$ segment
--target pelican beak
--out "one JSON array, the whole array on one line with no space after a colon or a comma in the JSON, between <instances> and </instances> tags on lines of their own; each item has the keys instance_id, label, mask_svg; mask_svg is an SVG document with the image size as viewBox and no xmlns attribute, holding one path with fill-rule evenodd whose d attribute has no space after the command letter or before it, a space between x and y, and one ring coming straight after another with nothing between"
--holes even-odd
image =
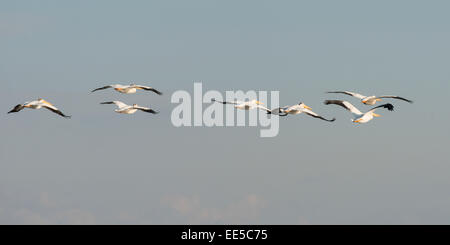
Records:
<instances>
[{"instance_id":1,"label":"pelican beak","mask_svg":"<svg viewBox=\"0 0 450 245\"><path fill-rule=\"evenodd\" d=\"M312 108L306 105L304 105L305 108L311 110L312 110Z\"/></svg>"},{"instance_id":2,"label":"pelican beak","mask_svg":"<svg viewBox=\"0 0 450 245\"><path fill-rule=\"evenodd\" d=\"M355 123L359 123L362 119L359 119L357 120L352 121Z\"/></svg>"},{"instance_id":3,"label":"pelican beak","mask_svg":"<svg viewBox=\"0 0 450 245\"><path fill-rule=\"evenodd\" d=\"M366 104L367 102L367 100L363 100L362 103Z\"/></svg>"},{"instance_id":4,"label":"pelican beak","mask_svg":"<svg viewBox=\"0 0 450 245\"><path fill-rule=\"evenodd\" d=\"M264 104L262 102L258 101L254 102L259 105Z\"/></svg>"},{"instance_id":5,"label":"pelican beak","mask_svg":"<svg viewBox=\"0 0 450 245\"><path fill-rule=\"evenodd\" d=\"M45 104L50 105L48 106L53 106L51 103L45 100L41 101Z\"/></svg>"},{"instance_id":6,"label":"pelican beak","mask_svg":"<svg viewBox=\"0 0 450 245\"><path fill-rule=\"evenodd\" d=\"M378 98L376 98L376 101L382 101L382 99Z\"/></svg>"},{"instance_id":7,"label":"pelican beak","mask_svg":"<svg viewBox=\"0 0 450 245\"><path fill-rule=\"evenodd\" d=\"M381 117L381 115L374 113L373 112L373 116L376 117Z\"/></svg>"}]
</instances>

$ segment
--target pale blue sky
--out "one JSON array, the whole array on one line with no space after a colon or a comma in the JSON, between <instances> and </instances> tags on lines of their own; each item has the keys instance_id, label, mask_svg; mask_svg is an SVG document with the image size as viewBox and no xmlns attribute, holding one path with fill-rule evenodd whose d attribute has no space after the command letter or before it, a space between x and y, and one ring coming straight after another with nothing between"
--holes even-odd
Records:
<instances>
[{"instance_id":1,"label":"pale blue sky","mask_svg":"<svg viewBox=\"0 0 450 245\"><path fill-rule=\"evenodd\" d=\"M445 99L450 91L449 1L8 1L2 0L0 6L0 104L4 113L0 113L0 224L44 223L71 224L84 223L109 224L198 224L247 223L260 224L450 224L449 167L447 163L449 114ZM170 123L170 95L178 89L193 90L193 82L201 82L205 90L279 90L282 105L304 102L326 117L336 117L337 121L332 124L301 115L282 119L279 137L267 139L258 138L259 128L174 128ZM364 109L358 101L349 97L323 94L326 90L352 90L368 95L396 94L415 100L414 105L394 100L395 112L381 111L382 117L360 127L350 124L351 115L342 109L321 104L326 98L344 98ZM90 94L91 89L117 81L133 81L156 87L164 92L164 96L143 93L127 96L108 91ZM72 120L64 120L45 111L26 111L13 115L6 114L15 104L43 96L72 116ZM112 99L152 106L162 112L156 116L140 113L127 118L113 113L111 107L98 105L102 101ZM133 149L135 153L128 157L117 155L120 149ZM117 132L129 127L128 133Z\"/></svg>"}]
</instances>

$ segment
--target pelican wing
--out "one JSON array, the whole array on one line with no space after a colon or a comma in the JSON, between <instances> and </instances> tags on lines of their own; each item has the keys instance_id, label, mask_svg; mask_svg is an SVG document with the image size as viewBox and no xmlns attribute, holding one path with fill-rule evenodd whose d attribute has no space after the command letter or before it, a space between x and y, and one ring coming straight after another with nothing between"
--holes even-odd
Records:
<instances>
[{"instance_id":1,"label":"pelican wing","mask_svg":"<svg viewBox=\"0 0 450 245\"><path fill-rule=\"evenodd\" d=\"M150 108L138 106L135 106L134 108L148 113L157 114L158 112Z\"/></svg>"},{"instance_id":2,"label":"pelican wing","mask_svg":"<svg viewBox=\"0 0 450 245\"><path fill-rule=\"evenodd\" d=\"M43 107L61 116L65 118L71 118L71 116L67 116L55 107L51 105L47 104L44 104Z\"/></svg>"},{"instance_id":3,"label":"pelican wing","mask_svg":"<svg viewBox=\"0 0 450 245\"><path fill-rule=\"evenodd\" d=\"M272 114L272 111L269 109L261 105L256 105L256 108L258 108L267 112L267 114Z\"/></svg>"},{"instance_id":4,"label":"pelican wing","mask_svg":"<svg viewBox=\"0 0 450 245\"><path fill-rule=\"evenodd\" d=\"M107 85L109 86L106 86L92 90L91 92L96 92L94 91L102 90L110 88L112 88L112 85Z\"/></svg>"},{"instance_id":5,"label":"pelican wing","mask_svg":"<svg viewBox=\"0 0 450 245\"><path fill-rule=\"evenodd\" d=\"M370 111L373 111L379 108L385 108L389 110L389 111L393 111L394 110L394 106L392 104L388 103L386 104L382 104L384 105L377 106L371 109Z\"/></svg>"},{"instance_id":6,"label":"pelican wing","mask_svg":"<svg viewBox=\"0 0 450 245\"><path fill-rule=\"evenodd\" d=\"M390 98L402 100L410 103L413 103L413 101L407 99L402 97L396 96L380 96L377 98Z\"/></svg>"},{"instance_id":7,"label":"pelican wing","mask_svg":"<svg viewBox=\"0 0 450 245\"><path fill-rule=\"evenodd\" d=\"M147 91L151 91L159 95L163 95L161 94L163 93L151 87L138 85L133 86L138 89L142 89Z\"/></svg>"},{"instance_id":8,"label":"pelican wing","mask_svg":"<svg viewBox=\"0 0 450 245\"><path fill-rule=\"evenodd\" d=\"M331 91L326 93L340 93L348 95L361 99L365 98L366 96L356 93L347 91Z\"/></svg>"},{"instance_id":9,"label":"pelican wing","mask_svg":"<svg viewBox=\"0 0 450 245\"><path fill-rule=\"evenodd\" d=\"M20 104L19 104L15 106L12 110L8 112L9 113L7 114L12 113L18 112L25 108L24 105Z\"/></svg>"},{"instance_id":10,"label":"pelican wing","mask_svg":"<svg viewBox=\"0 0 450 245\"><path fill-rule=\"evenodd\" d=\"M297 104L292 106L291 106L284 110L288 111L290 110L294 111L298 111L311 110L309 109L304 107L304 103L303 106L301 104Z\"/></svg>"},{"instance_id":11,"label":"pelican wing","mask_svg":"<svg viewBox=\"0 0 450 245\"><path fill-rule=\"evenodd\" d=\"M308 109L304 109L303 112L310 116L315 117L313 118L318 118L325 121L332 122L336 120L335 118L331 119L332 120L324 118L321 116L320 116L314 112Z\"/></svg>"},{"instance_id":12,"label":"pelican wing","mask_svg":"<svg viewBox=\"0 0 450 245\"><path fill-rule=\"evenodd\" d=\"M361 115L364 114L360 111L354 106L350 103L346 101L340 100L327 100L323 103L327 105L332 104L338 105L342 107L343 107L348 110L354 114L359 115Z\"/></svg>"},{"instance_id":13,"label":"pelican wing","mask_svg":"<svg viewBox=\"0 0 450 245\"><path fill-rule=\"evenodd\" d=\"M243 102L235 101L231 102L227 101L219 101L213 98L213 99L210 100L213 102L215 102L223 104L236 104L234 105L238 104L240 104Z\"/></svg>"},{"instance_id":14,"label":"pelican wing","mask_svg":"<svg viewBox=\"0 0 450 245\"><path fill-rule=\"evenodd\" d=\"M128 105L120 101L113 101L109 102L103 102L99 104L114 104L120 108L118 109L121 109L127 107Z\"/></svg>"},{"instance_id":15,"label":"pelican wing","mask_svg":"<svg viewBox=\"0 0 450 245\"><path fill-rule=\"evenodd\" d=\"M284 111L287 107L280 107L278 108L273 109L269 112L271 113L268 112L268 114L273 114L275 115L282 116L286 116L289 114Z\"/></svg>"},{"instance_id":16,"label":"pelican wing","mask_svg":"<svg viewBox=\"0 0 450 245\"><path fill-rule=\"evenodd\" d=\"M286 107L282 107L275 109L278 110L278 115L281 116L285 116L290 115L285 111L291 107L289 106L284 106ZM280 113L284 113L285 114L280 114ZM272 112L273 114L273 111Z\"/></svg>"}]
</instances>

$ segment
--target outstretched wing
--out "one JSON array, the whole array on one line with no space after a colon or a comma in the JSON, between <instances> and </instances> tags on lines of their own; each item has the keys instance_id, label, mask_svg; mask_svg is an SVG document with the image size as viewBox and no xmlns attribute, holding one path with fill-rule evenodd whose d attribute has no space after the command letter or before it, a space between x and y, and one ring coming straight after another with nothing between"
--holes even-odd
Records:
<instances>
[{"instance_id":1,"label":"outstretched wing","mask_svg":"<svg viewBox=\"0 0 450 245\"><path fill-rule=\"evenodd\" d=\"M392 104L388 103L386 104L382 104L384 105L377 106L371 109L370 111L373 111L377 109L378 108L385 108L389 110L389 111L393 111L394 110L394 106Z\"/></svg>"},{"instance_id":2,"label":"outstretched wing","mask_svg":"<svg viewBox=\"0 0 450 245\"><path fill-rule=\"evenodd\" d=\"M67 116L55 107L51 105L47 104L44 104L43 107L61 116L65 118L71 118L71 116Z\"/></svg>"},{"instance_id":3,"label":"outstretched wing","mask_svg":"<svg viewBox=\"0 0 450 245\"><path fill-rule=\"evenodd\" d=\"M345 108L346 109L353 113L357 115L361 115L364 114L360 111L354 106L350 103L346 101L340 100L325 100L324 103L325 104L327 105L332 104L338 105Z\"/></svg>"},{"instance_id":4,"label":"outstretched wing","mask_svg":"<svg viewBox=\"0 0 450 245\"><path fill-rule=\"evenodd\" d=\"M135 106L134 108L148 113L157 114L158 112L150 108L138 106Z\"/></svg>"},{"instance_id":5,"label":"outstretched wing","mask_svg":"<svg viewBox=\"0 0 450 245\"><path fill-rule=\"evenodd\" d=\"M151 91L159 95L163 95L161 94L163 93L151 87L138 85L135 85L134 88L141 89L148 91Z\"/></svg>"},{"instance_id":6,"label":"outstretched wing","mask_svg":"<svg viewBox=\"0 0 450 245\"><path fill-rule=\"evenodd\" d=\"M258 108L262 110L267 112L267 114L272 114L272 111L269 109L261 105L257 105L256 108Z\"/></svg>"},{"instance_id":7,"label":"outstretched wing","mask_svg":"<svg viewBox=\"0 0 450 245\"><path fill-rule=\"evenodd\" d=\"M7 114L12 113L18 112L25 108L22 104L19 104L15 106L12 110L8 112L9 113Z\"/></svg>"},{"instance_id":8,"label":"outstretched wing","mask_svg":"<svg viewBox=\"0 0 450 245\"><path fill-rule=\"evenodd\" d=\"M332 120L324 118L321 116L320 116L314 112L308 109L304 109L303 112L310 116L315 117L313 118L318 118L325 121L332 122L336 120L335 118L331 119Z\"/></svg>"},{"instance_id":9,"label":"outstretched wing","mask_svg":"<svg viewBox=\"0 0 450 245\"><path fill-rule=\"evenodd\" d=\"M347 91L331 91L326 93L340 93L348 95L361 99L365 98L366 96L356 93Z\"/></svg>"},{"instance_id":10,"label":"outstretched wing","mask_svg":"<svg viewBox=\"0 0 450 245\"><path fill-rule=\"evenodd\" d=\"M102 90L110 88L113 88L111 87L113 86L109 85L107 86L106 86L92 90L91 92L96 92L94 91Z\"/></svg>"},{"instance_id":11,"label":"outstretched wing","mask_svg":"<svg viewBox=\"0 0 450 245\"><path fill-rule=\"evenodd\" d=\"M120 101L113 101L109 102L103 102L99 104L114 104L119 107L119 109L123 108L128 106L128 105Z\"/></svg>"},{"instance_id":12,"label":"outstretched wing","mask_svg":"<svg viewBox=\"0 0 450 245\"><path fill-rule=\"evenodd\" d=\"M410 103L413 103L413 101L407 99L402 97L396 96L380 96L377 98L390 98L402 100Z\"/></svg>"},{"instance_id":13,"label":"outstretched wing","mask_svg":"<svg viewBox=\"0 0 450 245\"><path fill-rule=\"evenodd\" d=\"M282 107L276 108L271 110L270 113L268 112L267 114L271 114L281 116L286 116L289 114L284 111L287 107L288 109L287 105L286 107Z\"/></svg>"},{"instance_id":14,"label":"outstretched wing","mask_svg":"<svg viewBox=\"0 0 450 245\"><path fill-rule=\"evenodd\" d=\"M225 101L219 101L213 98L213 99L210 100L213 102L215 102L223 104L239 104L242 102L236 101L231 102Z\"/></svg>"}]
</instances>

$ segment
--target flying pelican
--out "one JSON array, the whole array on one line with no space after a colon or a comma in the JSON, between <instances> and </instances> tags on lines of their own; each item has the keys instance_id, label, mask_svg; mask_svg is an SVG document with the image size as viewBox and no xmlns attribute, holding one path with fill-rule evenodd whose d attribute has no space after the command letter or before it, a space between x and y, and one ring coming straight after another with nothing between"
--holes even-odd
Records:
<instances>
[{"instance_id":1,"label":"flying pelican","mask_svg":"<svg viewBox=\"0 0 450 245\"><path fill-rule=\"evenodd\" d=\"M246 101L248 102L238 101L229 102L227 101L218 101L214 99L210 100L213 102L217 102L223 104L233 104L235 108L245 110L249 110L258 108L267 112L267 114L271 114L273 112L267 108L261 105L264 103L256 100Z\"/></svg>"},{"instance_id":2,"label":"flying pelican","mask_svg":"<svg viewBox=\"0 0 450 245\"><path fill-rule=\"evenodd\" d=\"M72 116L67 116L64 114L53 105L43 99L40 98L37 100L29 102L24 102L26 103L16 105L12 110L7 113L15 113L20 111L24 109L24 108L37 109L45 108L55 113L56 113L65 118L69 118Z\"/></svg>"},{"instance_id":3,"label":"flying pelican","mask_svg":"<svg viewBox=\"0 0 450 245\"><path fill-rule=\"evenodd\" d=\"M92 91L90 92L96 92L94 91L102 90L110 88L112 88L117 91L121 93L128 94L132 94L136 93L138 89L140 89L148 91L152 91L159 95L163 94L159 91L151 87L138 85L134 84L127 85L113 84L115 85L110 85L95 89Z\"/></svg>"},{"instance_id":4,"label":"flying pelican","mask_svg":"<svg viewBox=\"0 0 450 245\"><path fill-rule=\"evenodd\" d=\"M373 119L375 117L380 117L380 115L375 113L374 111L378 108L386 108L390 111L393 111L394 107L393 105L389 103L374 107L372 109L365 113L363 113L360 111L350 103L346 101L340 100L327 100L323 103L327 105L332 104L338 105L348 110L354 114L354 119L351 120L355 123L366 123Z\"/></svg>"},{"instance_id":5,"label":"flying pelican","mask_svg":"<svg viewBox=\"0 0 450 245\"><path fill-rule=\"evenodd\" d=\"M278 111L278 115L281 116L286 116L289 114L295 115L298 114L304 113L310 116L321 119L327 121L331 122L335 121L335 118L331 119L331 120L323 118L314 112L313 113L312 108L306 105L302 102L299 103L299 104L291 106L282 107L272 110L272 113ZM284 114L279 114L282 113Z\"/></svg>"},{"instance_id":6,"label":"flying pelican","mask_svg":"<svg viewBox=\"0 0 450 245\"><path fill-rule=\"evenodd\" d=\"M413 101L397 96L377 96L373 95L371 96L367 96L352 92L346 91L332 91L326 93L340 93L352 96L360 99L362 103L366 104L367 105L374 105L377 101L381 101L383 97L384 98L390 98L402 100L411 103L413 103Z\"/></svg>"},{"instance_id":7,"label":"flying pelican","mask_svg":"<svg viewBox=\"0 0 450 245\"><path fill-rule=\"evenodd\" d=\"M115 112L123 114L133 114L138 110L154 114L157 114L158 112L146 107L142 107L137 105L138 104L134 104L131 106L126 104L120 101L113 101L109 102L103 102L99 104L114 104L119 107L115 111Z\"/></svg>"}]
</instances>

